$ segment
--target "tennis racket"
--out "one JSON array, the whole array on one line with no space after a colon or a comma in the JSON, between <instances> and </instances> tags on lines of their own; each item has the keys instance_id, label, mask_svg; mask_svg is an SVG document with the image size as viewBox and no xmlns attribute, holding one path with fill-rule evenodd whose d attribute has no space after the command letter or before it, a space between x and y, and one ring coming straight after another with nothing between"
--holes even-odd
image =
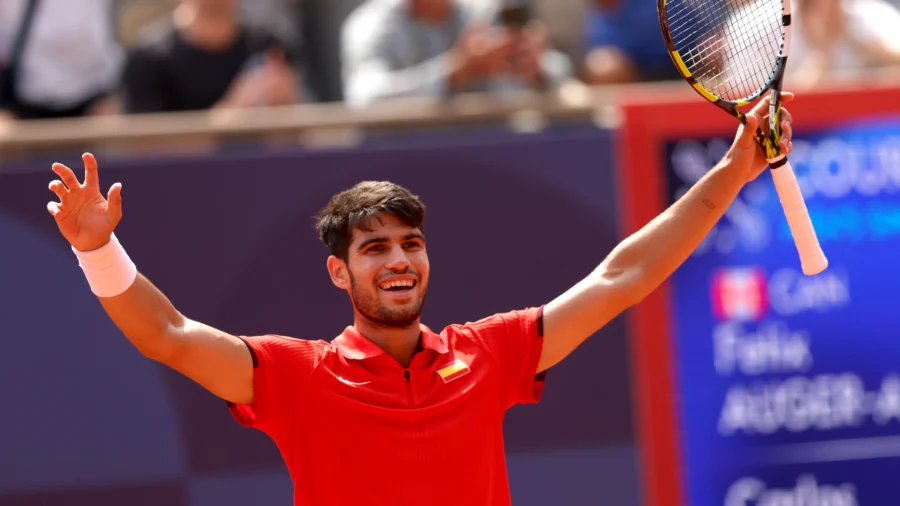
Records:
<instances>
[{"instance_id":1,"label":"tennis racket","mask_svg":"<svg viewBox=\"0 0 900 506\"><path fill-rule=\"evenodd\" d=\"M680 74L700 95L745 124L746 116L738 107L749 105L768 91L770 95L768 135L759 127L754 137L763 149L771 169L775 186L799 255L803 272L807 275L814 275L826 269L828 262L820 246L803 197L788 159L781 151L781 87L789 49L791 29L790 0L657 0L658 15L663 36L671 57Z\"/></svg>"}]
</instances>

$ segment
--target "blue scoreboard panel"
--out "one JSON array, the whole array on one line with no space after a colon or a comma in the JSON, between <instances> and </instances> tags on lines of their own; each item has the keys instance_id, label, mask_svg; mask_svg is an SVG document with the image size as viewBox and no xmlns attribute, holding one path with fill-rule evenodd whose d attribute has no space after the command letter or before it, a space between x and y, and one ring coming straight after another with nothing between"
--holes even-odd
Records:
<instances>
[{"instance_id":1,"label":"blue scoreboard panel","mask_svg":"<svg viewBox=\"0 0 900 506\"><path fill-rule=\"evenodd\" d=\"M768 171L746 187L696 253L674 274L670 286L671 331L679 442L686 505L697 506L835 506L900 504L900 117L876 123L869 122L807 134L798 134L791 159L830 267L812 278L801 273L798 257ZM732 138L698 138L664 142L668 203L674 202L724 154Z\"/></svg>"}]
</instances>

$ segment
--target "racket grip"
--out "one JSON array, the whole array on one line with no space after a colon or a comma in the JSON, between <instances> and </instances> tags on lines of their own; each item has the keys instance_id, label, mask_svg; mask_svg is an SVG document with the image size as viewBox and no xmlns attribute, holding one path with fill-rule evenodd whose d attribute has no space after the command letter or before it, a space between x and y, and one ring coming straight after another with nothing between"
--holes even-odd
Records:
<instances>
[{"instance_id":1,"label":"racket grip","mask_svg":"<svg viewBox=\"0 0 900 506\"><path fill-rule=\"evenodd\" d=\"M774 183L799 254L802 270L807 275L815 275L825 270L829 263L821 248L810 218L806 205L790 163L785 159L783 165L771 170Z\"/></svg>"}]
</instances>

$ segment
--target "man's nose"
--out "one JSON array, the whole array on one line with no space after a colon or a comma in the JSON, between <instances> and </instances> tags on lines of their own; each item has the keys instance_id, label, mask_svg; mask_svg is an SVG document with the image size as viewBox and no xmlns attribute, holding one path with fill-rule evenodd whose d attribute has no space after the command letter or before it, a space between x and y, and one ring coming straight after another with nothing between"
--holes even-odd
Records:
<instances>
[{"instance_id":1,"label":"man's nose","mask_svg":"<svg viewBox=\"0 0 900 506\"><path fill-rule=\"evenodd\" d=\"M399 272L405 271L410 266L410 262L405 252L402 247L398 245L392 248L388 261L385 267L392 271Z\"/></svg>"}]
</instances>

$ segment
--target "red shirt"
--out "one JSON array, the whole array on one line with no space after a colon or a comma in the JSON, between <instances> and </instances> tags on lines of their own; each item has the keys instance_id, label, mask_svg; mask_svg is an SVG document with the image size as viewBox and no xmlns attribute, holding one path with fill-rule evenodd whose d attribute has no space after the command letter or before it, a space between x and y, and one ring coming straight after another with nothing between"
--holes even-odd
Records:
<instances>
[{"instance_id":1,"label":"red shirt","mask_svg":"<svg viewBox=\"0 0 900 506\"><path fill-rule=\"evenodd\" d=\"M372 342L349 327L330 343L267 335L243 338L254 356L254 405L230 405L231 412L242 425L259 429L275 440L294 482L294 506L379 506L445 506L510 505L502 426L505 410L518 403L535 403L541 398L545 373L535 375L542 347L542 307L495 315L473 323L449 326L438 335L422 325L421 347L407 370Z\"/></svg>"}]
</instances>

